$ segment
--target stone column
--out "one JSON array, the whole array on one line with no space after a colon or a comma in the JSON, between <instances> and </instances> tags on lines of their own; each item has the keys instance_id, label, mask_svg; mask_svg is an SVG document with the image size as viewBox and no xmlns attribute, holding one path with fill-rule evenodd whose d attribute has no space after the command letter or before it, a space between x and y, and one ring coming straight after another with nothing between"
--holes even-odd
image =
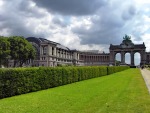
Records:
<instances>
[{"instance_id":1,"label":"stone column","mask_svg":"<svg viewBox=\"0 0 150 113\"><path fill-rule=\"evenodd\" d=\"M70 53L70 59L72 59L72 53Z\"/></svg>"},{"instance_id":2,"label":"stone column","mask_svg":"<svg viewBox=\"0 0 150 113\"><path fill-rule=\"evenodd\" d=\"M64 57L62 58L65 58L65 49L63 53Z\"/></svg>"},{"instance_id":3,"label":"stone column","mask_svg":"<svg viewBox=\"0 0 150 113\"><path fill-rule=\"evenodd\" d=\"M68 60L68 50L66 53L66 57Z\"/></svg>"},{"instance_id":4,"label":"stone column","mask_svg":"<svg viewBox=\"0 0 150 113\"><path fill-rule=\"evenodd\" d=\"M57 57L59 57L59 49L57 49Z\"/></svg>"},{"instance_id":5,"label":"stone column","mask_svg":"<svg viewBox=\"0 0 150 113\"><path fill-rule=\"evenodd\" d=\"M70 59L70 52L68 52L68 59Z\"/></svg>"},{"instance_id":6,"label":"stone column","mask_svg":"<svg viewBox=\"0 0 150 113\"><path fill-rule=\"evenodd\" d=\"M123 52L121 52L121 64L125 64L125 53Z\"/></svg>"},{"instance_id":7,"label":"stone column","mask_svg":"<svg viewBox=\"0 0 150 113\"><path fill-rule=\"evenodd\" d=\"M77 52L74 52L73 55L73 59L77 59Z\"/></svg>"},{"instance_id":8,"label":"stone column","mask_svg":"<svg viewBox=\"0 0 150 113\"><path fill-rule=\"evenodd\" d=\"M62 50L62 58L64 58L64 50Z\"/></svg>"},{"instance_id":9,"label":"stone column","mask_svg":"<svg viewBox=\"0 0 150 113\"><path fill-rule=\"evenodd\" d=\"M54 51L53 55L56 56L56 47L54 47Z\"/></svg>"},{"instance_id":10,"label":"stone column","mask_svg":"<svg viewBox=\"0 0 150 113\"><path fill-rule=\"evenodd\" d=\"M40 46L40 54L43 55L43 46Z\"/></svg>"},{"instance_id":11,"label":"stone column","mask_svg":"<svg viewBox=\"0 0 150 113\"><path fill-rule=\"evenodd\" d=\"M65 57L65 51L64 49L62 53L63 57L64 59Z\"/></svg>"},{"instance_id":12,"label":"stone column","mask_svg":"<svg viewBox=\"0 0 150 113\"><path fill-rule=\"evenodd\" d=\"M143 50L140 52L141 56L141 63L143 66L146 62L146 55L145 50Z\"/></svg>"},{"instance_id":13,"label":"stone column","mask_svg":"<svg viewBox=\"0 0 150 113\"><path fill-rule=\"evenodd\" d=\"M114 51L110 51L110 56L109 63L114 65L115 63L115 55Z\"/></svg>"},{"instance_id":14,"label":"stone column","mask_svg":"<svg viewBox=\"0 0 150 113\"><path fill-rule=\"evenodd\" d=\"M60 50L60 56L62 59L62 50Z\"/></svg>"},{"instance_id":15,"label":"stone column","mask_svg":"<svg viewBox=\"0 0 150 113\"><path fill-rule=\"evenodd\" d=\"M59 56L61 59L61 48L59 51Z\"/></svg>"},{"instance_id":16,"label":"stone column","mask_svg":"<svg viewBox=\"0 0 150 113\"><path fill-rule=\"evenodd\" d=\"M48 45L48 55L52 55L52 46L50 45Z\"/></svg>"},{"instance_id":17,"label":"stone column","mask_svg":"<svg viewBox=\"0 0 150 113\"><path fill-rule=\"evenodd\" d=\"M129 53L131 54L131 66L132 66L136 65L134 63L134 52Z\"/></svg>"}]
</instances>

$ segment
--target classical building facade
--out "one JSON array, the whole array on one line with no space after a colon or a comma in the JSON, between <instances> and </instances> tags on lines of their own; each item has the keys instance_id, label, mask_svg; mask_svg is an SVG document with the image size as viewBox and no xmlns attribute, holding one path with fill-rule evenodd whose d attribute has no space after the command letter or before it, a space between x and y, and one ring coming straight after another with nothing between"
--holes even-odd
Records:
<instances>
[{"instance_id":1,"label":"classical building facade","mask_svg":"<svg viewBox=\"0 0 150 113\"><path fill-rule=\"evenodd\" d=\"M42 38L28 37L27 40L32 44L36 51L36 57L34 61L32 63L33 66L49 66L53 67L61 65L82 65L81 61L79 59L79 51L75 50L71 50L68 48L58 43Z\"/></svg>"},{"instance_id":2,"label":"classical building facade","mask_svg":"<svg viewBox=\"0 0 150 113\"><path fill-rule=\"evenodd\" d=\"M144 42L141 44L137 44L131 43L133 42L129 39L126 39L125 41L124 39L120 45L114 45L110 44L110 49L109 47L110 53L110 61L109 63L113 65L115 65L115 58L117 53L120 53L121 55L121 65L126 65L125 60L125 54L128 53L130 54L131 60L131 64L129 65L134 66L135 66L135 61L134 63L135 59L134 61L135 57L134 59L135 55L135 53L139 53L140 55L140 65L145 65L145 64L149 65L150 63L150 52L146 52L146 47L144 43Z\"/></svg>"},{"instance_id":3,"label":"classical building facade","mask_svg":"<svg viewBox=\"0 0 150 113\"><path fill-rule=\"evenodd\" d=\"M108 65L109 63L109 53L101 52L97 50L90 50L88 51L80 51L79 54L79 58L85 66L96 65Z\"/></svg>"},{"instance_id":4,"label":"classical building facade","mask_svg":"<svg viewBox=\"0 0 150 113\"><path fill-rule=\"evenodd\" d=\"M144 43L140 44L135 44L129 39L124 39L120 45L112 45L111 43L109 49L110 53L101 52L97 50L89 50L83 51L71 50L67 47L64 46L60 44L43 38L29 37L28 36L27 40L32 44L36 51L36 57L33 61L31 60L27 61L25 65L26 66L48 66L53 67L61 65L72 65L81 66L104 65L116 65L116 54L119 53L121 54L121 61L120 65L126 65L125 60L125 54L128 53L130 54L131 60L131 64L129 65L133 66L135 65L134 60L134 54L138 52L139 53L141 57L140 61L140 65L149 64L150 64L150 52L146 52L146 48ZM10 67L13 66L13 61L10 61Z\"/></svg>"},{"instance_id":5,"label":"classical building facade","mask_svg":"<svg viewBox=\"0 0 150 113\"><path fill-rule=\"evenodd\" d=\"M134 54L136 53L140 53L141 59L141 64L145 64L146 62L146 55L147 53L145 51L146 48L144 43L142 44L125 43L121 43L120 45L112 45L111 43L109 50L110 48L110 62L111 64L115 64L115 57L117 53L120 53L121 55L121 64L124 65L125 63L125 54L128 53L130 54L131 58L131 65L133 66L135 65L134 60Z\"/></svg>"},{"instance_id":6,"label":"classical building facade","mask_svg":"<svg viewBox=\"0 0 150 113\"><path fill-rule=\"evenodd\" d=\"M119 65L126 65L125 60L125 54L128 53L130 54L131 60L131 64L129 65L134 66L135 64L134 60L135 55L133 54L138 53L139 53L141 57L140 60L140 65L146 64L150 64L150 52L146 52L146 47L144 43L144 42L141 44L135 44L129 39L124 39L120 45L112 45L111 43L109 49L110 53L101 52L97 50L89 50L83 51L71 50L68 48L58 43L42 38L41 38L30 37L26 39L35 47L36 51L36 58L32 63L33 66L49 66L53 67L61 65L74 65L81 66L86 65L84 66L99 65L115 65L116 58L116 54L119 53L121 54L121 64Z\"/></svg>"}]
</instances>

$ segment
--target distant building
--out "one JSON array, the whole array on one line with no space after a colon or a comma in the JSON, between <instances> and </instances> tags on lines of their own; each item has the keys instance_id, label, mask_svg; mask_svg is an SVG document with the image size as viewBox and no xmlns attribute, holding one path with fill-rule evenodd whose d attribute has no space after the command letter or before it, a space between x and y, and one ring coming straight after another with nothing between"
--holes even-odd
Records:
<instances>
[{"instance_id":1,"label":"distant building","mask_svg":"<svg viewBox=\"0 0 150 113\"><path fill-rule=\"evenodd\" d=\"M97 50L89 50L87 51L80 51L79 54L79 58L82 62L83 64L87 66L94 65L108 65L109 63L109 53L104 53L103 51L103 53Z\"/></svg>"},{"instance_id":2,"label":"distant building","mask_svg":"<svg viewBox=\"0 0 150 113\"><path fill-rule=\"evenodd\" d=\"M53 67L61 65L82 65L79 59L79 51L75 50L71 50L68 48L58 43L42 38L41 38L30 37L26 39L33 45L33 46L36 50L36 58L33 62L32 65L35 66L49 66Z\"/></svg>"},{"instance_id":3,"label":"distant building","mask_svg":"<svg viewBox=\"0 0 150 113\"><path fill-rule=\"evenodd\" d=\"M106 65L115 65L115 62L116 54L119 53L121 54L121 59L120 64L122 65L126 65L125 60L125 55L126 53L130 53L131 59L131 65L134 66L134 55L136 52L140 53L141 59L140 58L141 64L140 62L141 65L146 64L150 64L150 52L146 52L145 50L146 48L144 43L142 44L133 44L131 40L129 38L127 41L125 40L124 39L120 45L114 45L110 44L110 49L109 47L110 53L106 53L98 50L86 50L82 51L76 50L72 50L67 47L64 46L59 43L48 40L43 38L29 37L28 36L27 40L32 44L36 51L36 57L33 61L31 60L27 61L25 65L24 63L24 66L44 66L53 67L62 65L66 65L85 66L90 66L95 65L93 66ZM13 61L12 59L9 63L9 66L12 67L13 65Z\"/></svg>"},{"instance_id":4,"label":"distant building","mask_svg":"<svg viewBox=\"0 0 150 113\"><path fill-rule=\"evenodd\" d=\"M41 38L30 37L26 39L35 47L36 51L36 58L32 63L33 66L49 66L53 67L61 65L74 65L79 66L88 65L86 66L95 65L108 65L109 63L109 55L110 54L106 53L96 50L87 50L83 51L71 50L68 48L58 43L42 38Z\"/></svg>"}]
</instances>

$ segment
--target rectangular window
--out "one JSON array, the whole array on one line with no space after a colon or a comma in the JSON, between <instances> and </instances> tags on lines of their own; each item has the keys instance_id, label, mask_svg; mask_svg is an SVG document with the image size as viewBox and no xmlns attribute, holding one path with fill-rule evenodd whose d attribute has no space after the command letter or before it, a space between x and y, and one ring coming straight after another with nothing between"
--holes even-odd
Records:
<instances>
[{"instance_id":1,"label":"rectangular window","mask_svg":"<svg viewBox=\"0 0 150 113\"><path fill-rule=\"evenodd\" d=\"M43 47L43 55L46 55L47 51L47 47Z\"/></svg>"}]
</instances>

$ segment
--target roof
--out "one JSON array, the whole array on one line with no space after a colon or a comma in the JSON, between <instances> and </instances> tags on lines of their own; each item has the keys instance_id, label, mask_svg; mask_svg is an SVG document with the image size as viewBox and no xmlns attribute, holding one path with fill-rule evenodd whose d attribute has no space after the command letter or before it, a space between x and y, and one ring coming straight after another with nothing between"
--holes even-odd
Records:
<instances>
[{"instance_id":1,"label":"roof","mask_svg":"<svg viewBox=\"0 0 150 113\"><path fill-rule=\"evenodd\" d=\"M60 44L56 44L58 45L55 47L66 50L70 50L70 49Z\"/></svg>"},{"instance_id":2,"label":"roof","mask_svg":"<svg viewBox=\"0 0 150 113\"><path fill-rule=\"evenodd\" d=\"M64 46L59 43L54 42L44 38L40 38L32 37L27 37L29 38L25 38L30 42L34 42L40 46L40 43L45 43L43 42L53 44L57 46L55 47L66 50L70 50L70 49Z\"/></svg>"},{"instance_id":3,"label":"roof","mask_svg":"<svg viewBox=\"0 0 150 113\"><path fill-rule=\"evenodd\" d=\"M111 49L116 49L120 48L120 45L112 45L111 43L110 48Z\"/></svg>"},{"instance_id":4,"label":"roof","mask_svg":"<svg viewBox=\"0 0 150 113\"><path fill-rule=\"evenodd\" d=\"M37 44L39 47L40 45L40 44L42 41L38 38L33 37L29 37L25 39L29 41L29 42L33 42Z\"/></svg>"},{"instance_id":5,"label":"roof","mask_svg":"<svg viewBox=\"0 0 150 113\"><path fill-rule=\"evenodd\" d=\"M136 44L138 45L134 45L134 48L145 48L145 44Z\"/></svg>"},{"instance_id":6,"label":"roof","mask_svg":"<svg viewBox=\"0 0 150 113\"><path fill-rule=\"evenodd\" d=\"M83 51L79 51L81 52L94 53L104 53L104 51L94 50L81 50Z\"/></svg>"}]
</instances>

